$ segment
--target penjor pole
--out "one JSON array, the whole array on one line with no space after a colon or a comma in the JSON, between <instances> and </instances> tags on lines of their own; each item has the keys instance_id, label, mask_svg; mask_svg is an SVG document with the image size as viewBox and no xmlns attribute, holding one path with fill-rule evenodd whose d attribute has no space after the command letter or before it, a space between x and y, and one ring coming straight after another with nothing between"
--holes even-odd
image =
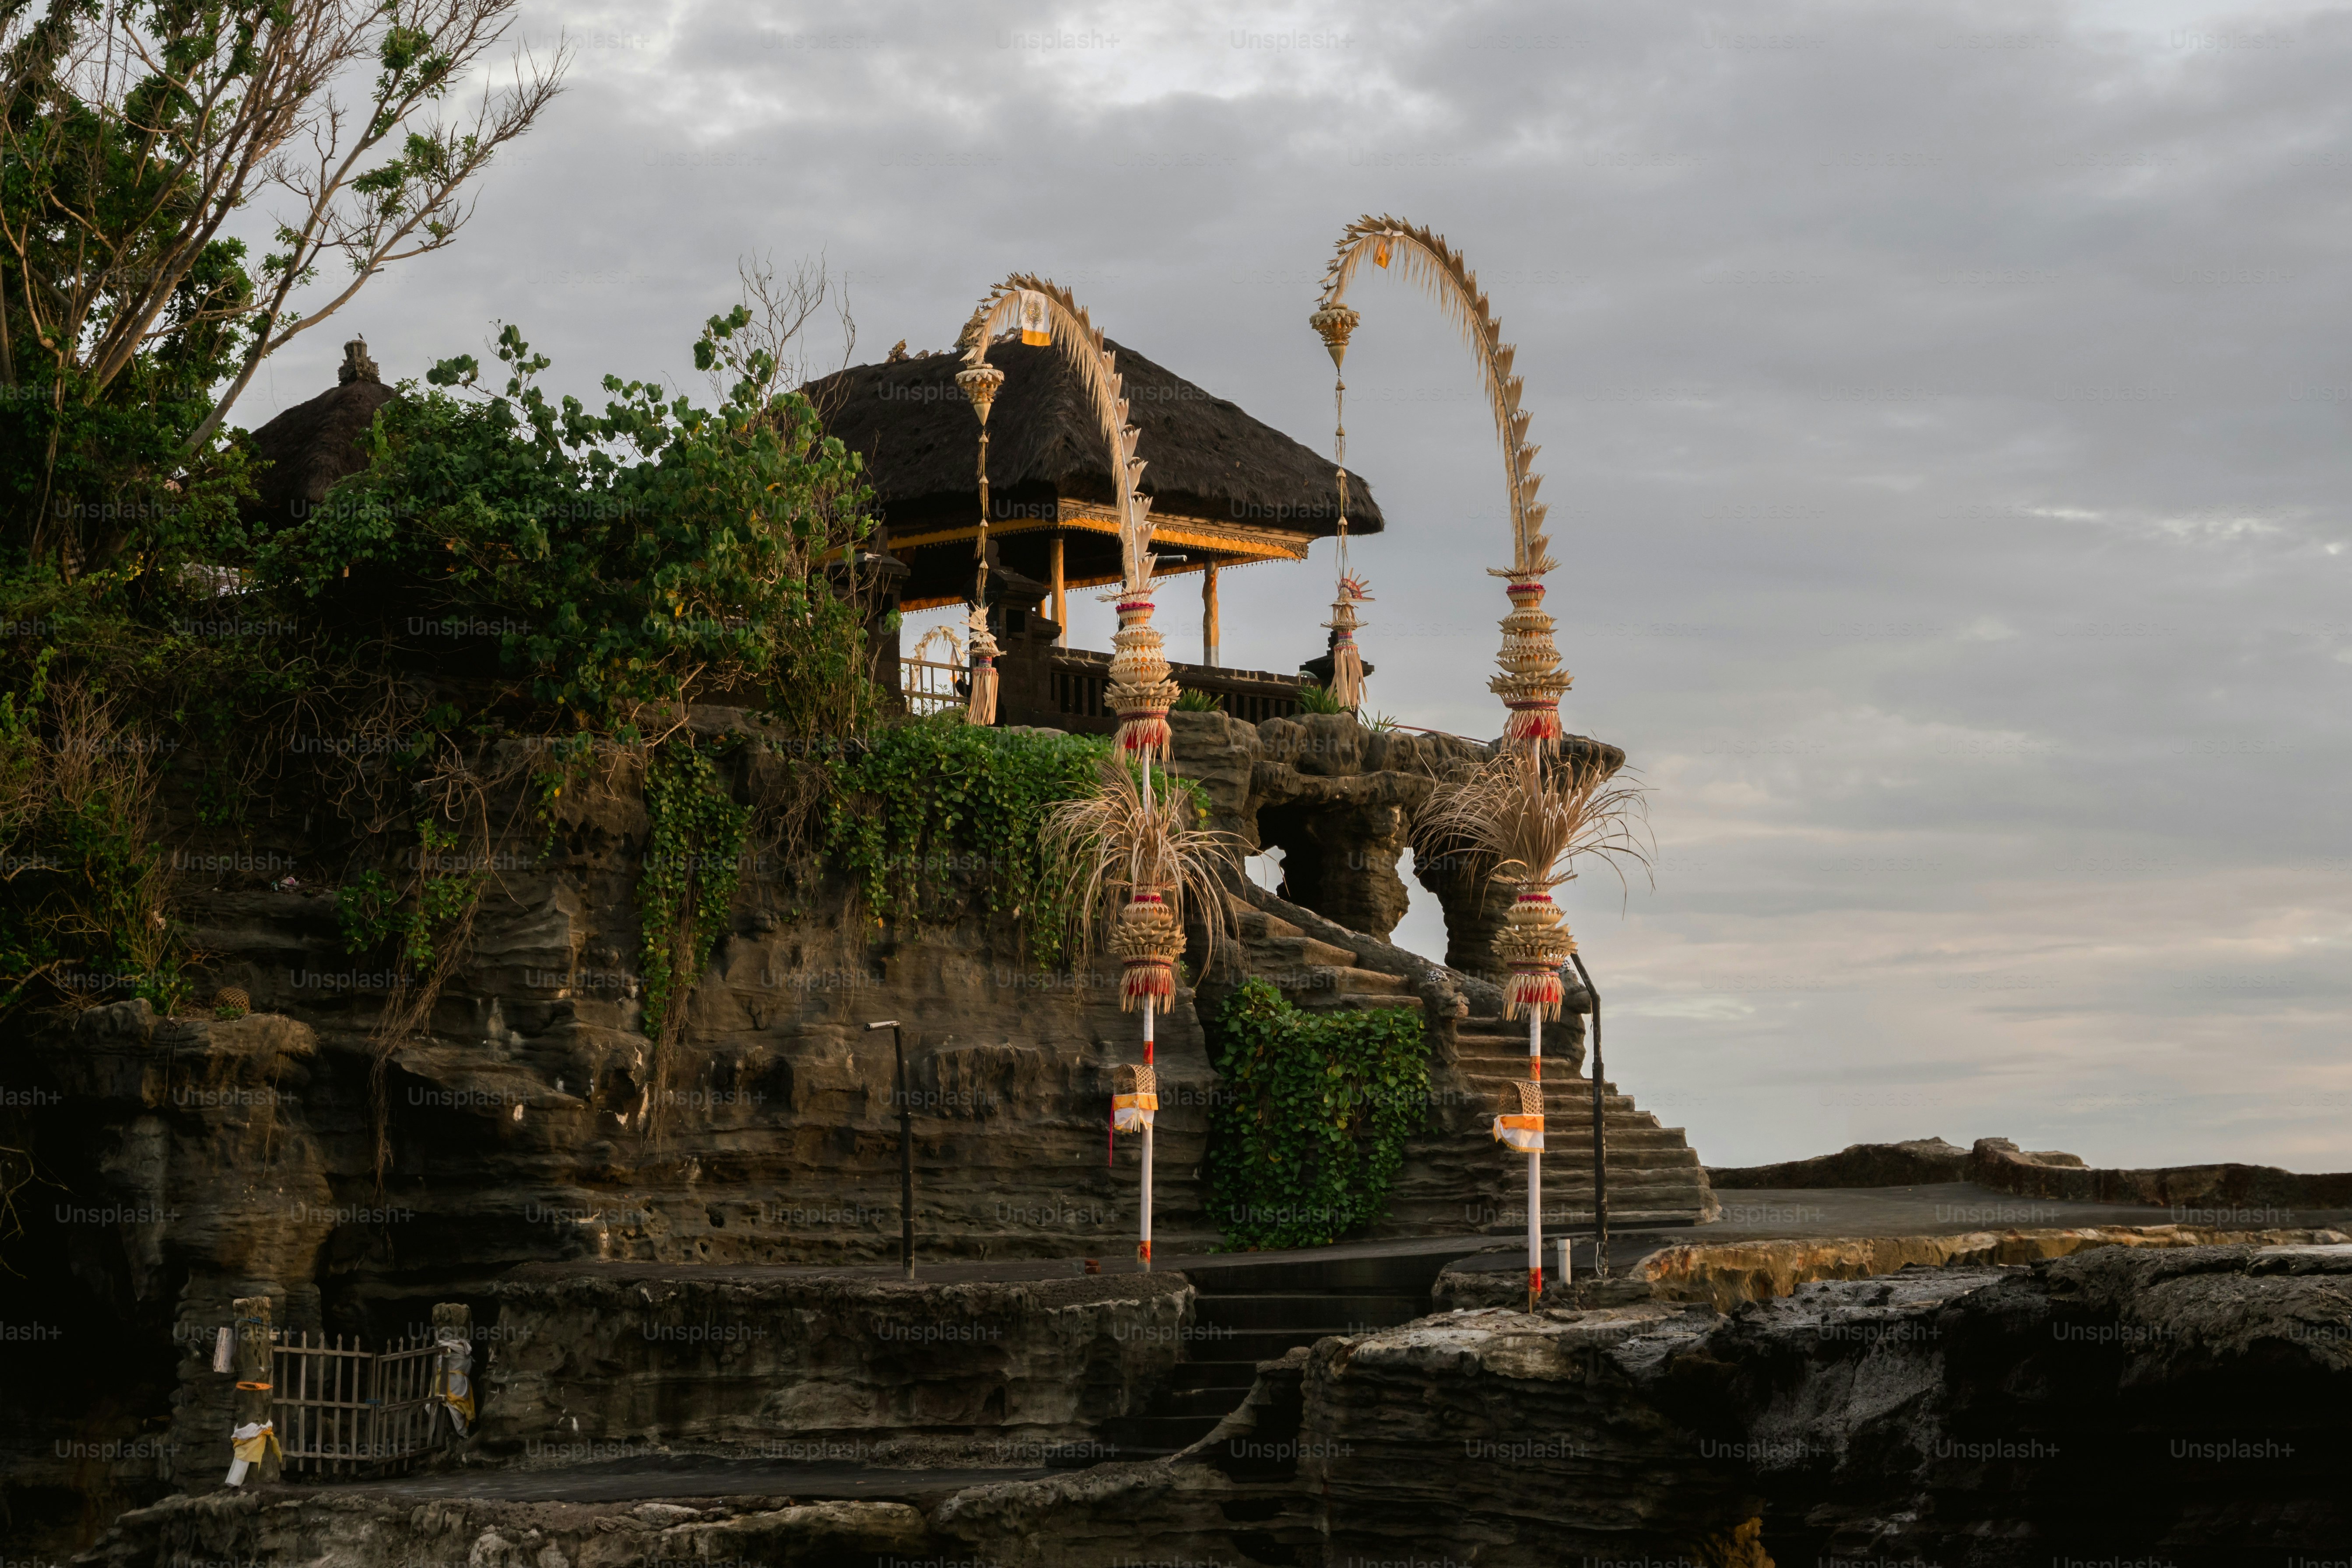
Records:
<instances>
[{"instance_id":1,"label":"penjor pole","mask_svg":"<svg viewBox=\"0 0 2352 1568\"><path fill-rule=\"evenodd\" d=\"M1533 1311L1544 1288L1541 1258L1542 1230L1540 1167L1542 1145L1539 1139L1528 1157L1528 1310ZM1541 1009L1531 1005L1528 1010L1529 1081L1541 1089Z\"/></svg>"}]
</instances>

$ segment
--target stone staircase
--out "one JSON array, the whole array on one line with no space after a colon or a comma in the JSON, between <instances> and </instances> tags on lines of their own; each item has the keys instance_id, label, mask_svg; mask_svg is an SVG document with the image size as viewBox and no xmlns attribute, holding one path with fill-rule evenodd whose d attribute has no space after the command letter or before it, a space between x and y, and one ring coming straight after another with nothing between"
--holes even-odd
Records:
<instances>
[{"instance_id":1,"label":"stone staircase","mask_svg":"<svg viewBox=\"0 0 2352 1568\"><path fill-rule=\"evenodd\" d=\"M1146 1459L1171 1454L1204 1437L1248 1396L1258 1363L1328 1335L1359 1334L1410 1321L1431 1312L1431 1289L1449 1253L1323 1259L1292 1254L1259 1260L1250 1255L1184 1260L1185 1273L1195 1289L1195 1317L1186 1344L1186 1360L1176 1367L1171 1384L1141 1413L1108 1421L1102 1434L1118 1459ZM1101 1458L1099 1446L1049 1462L1073 1468Z\"/></svg>"},{"instance_id":2,"label":"stone staircase","mask_svg":"<svg viewBox=\"0 0 2352 1568\"><path fill-rule=\"evenodd\" d=\"M1405 1163L1392 1184L1390 1217L1370 1236L1522 1235L1527 1222L1524 1160L1491 1139L1491 1121L1527 1071L1527 1024L1494 1016L1431 1016L1427 1000L1409 976L1365 968L1358 952L1328 937L1350 934L1328 929L1323 938L1276 913L1236 900L1242 969L1268 980L1296 1006L1312 1012L1402 1006L1424 1015L1429 1027L1432 1113L1427 1126L1409 1142ZM1705 1223L1720 1214L1698 1156L1680 1129L1665 1128L1611 1083L1603 1085L1611 1225ZM1585 1059L1582 1018L1567 1013L1545 1026L1547 1150L1542 1171L1546 1232L1592 1223L1592 1084L1581 1072Z\"/></svg>"},{"instance_id":3,"label":"stone staircase","mask_svg":"<svg viewBox=\"0 0 2352 1568\"><path fill-rule=\"evenodd\" d=\"M1433 1115L1426 1129L1409 1142L1406 1162L1392 1188L1388 1234L1445 1234L1464 1230L1517 1236L1526 1231L1525 1159L1491 1139L1491 1123L1528 1072L1526 1021L1468 1017L1453 1020L1450 1060L1432 1050ZM1602 1091L1611 1225L1704 1223L1720 1213L1698 1156L1681 1128L1666 1128L1606 1080ZM1585 1058L1580 1036L1555 1047L1551 1038L1568 1034L1566 1018L1546 1025L1544 1088L1547 1150L1541 1165L1546 1234L1591 1224L1593 1084L1580 1070Z\"/></svg>"},{"instance_id":4,"label":"stone staircase","mask_svg":"<svg viewBox=\"0 0 2352 1568\"><path fill-rule=\"evenodd\" d=\"M1235 903L1243 967L1252 977L1269 980L1294 1006L1311 1011L1350 1010L1380 1006L1401 1006L1423 1013L1426 1006L1404 977L1360 967L1355 952L1309 935L1297 924L1249 905Z\"/></svg>"}]
</instances>

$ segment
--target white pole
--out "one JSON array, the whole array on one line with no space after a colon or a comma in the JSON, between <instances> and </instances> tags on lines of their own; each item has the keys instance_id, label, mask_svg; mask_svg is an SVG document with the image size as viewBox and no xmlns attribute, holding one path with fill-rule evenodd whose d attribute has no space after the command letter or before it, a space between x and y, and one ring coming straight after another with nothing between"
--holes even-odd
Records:
<instances>
[{"instance_id":1,"label":"white pole","mask_svg":"<svg viewBox=\"0 0 2352 1568\"><path fill-rule=\"evenodd\" d=\"M1150 1272L1151 1266L1152 1196L1153 1173L1153 1130L1150 1121L1147 1121L1144 1130L1141 1167L1141 1246L1139 1255L1142 1270ZM1153 998L1147 997L1143 1021L1146 1066L1151 1066L1153 1052L1154 1017Z\"/></svg>"},{"instance_id":2,"label":"white pole","mask_svg":"<svg viewBox=\"0 0 2352 1568\"><path fill-rule=\"evenodd\" d=\"M1540 1152L1530 1152L1528 1159L1528 1310L1532 1310L1542 1289ZM1539 1005L1530 1002L1528 1008L1528 1036L1531 1079L1540 1085L1541 1016Z\"/></svg>"}]
</instances>

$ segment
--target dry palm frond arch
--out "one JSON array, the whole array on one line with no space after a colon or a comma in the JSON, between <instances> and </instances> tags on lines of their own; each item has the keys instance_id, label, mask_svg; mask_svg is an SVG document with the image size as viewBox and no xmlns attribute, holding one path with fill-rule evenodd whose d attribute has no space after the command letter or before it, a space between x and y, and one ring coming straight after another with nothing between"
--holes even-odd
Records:
<instances>
[{"instance_id":1,"label":"dry palm frond arch","mask_svg":"<svg viewBox=\"0 0 2352 1568\"><path fill-rule=\"evenodd\" d=\"M1556 565L1542 529L1547 508L1535 499L1542 480L1531 467L1540 448L1526 441L1530 415L1519 405L1523 379L1512 374L1516 347L1502 342L1500 325L1462 255L1429 228L1391 216L1361 216L1345 228L1327 269L1318 308L1309 319L1339 363L1360 318L1344 299L1364 258L1384 268L1397 258L1406 278L1424 287L1456 324L1475 357L1503 449L1513 551L1511 567L1489 572L1507 580L1514 609L1503 623L1502 674L1489 684L1512 711L1505 737L1549 751L1561 736L1557 703L1570 685L1552 640L1552 619L1541 612L1542 576Z\"/></svg>"},{"instance_id":2,"label":"dry palm frond arch","mask_svg":"<svg viewBox=\"0 0 2352 1568\"><path fill-rule=\"evenodd\" d=\"M1077 374L1100 426L1109 458L1122 562L1122 584L1106 597L1117 605L1120 623L1107 697L1120 721L1116 744L1148 760L1167 755L1173 738L1164 716L1179 696L1179 686L1170 679L1161 637L1150 624L1154 606L1150 599L1152 574L1150 502L1136 487L1146 462L1135 454L1140 430L1130 421L1121 377L1101 333L1066 289L1032 274L1015 273L990 291L963 330L966 368L956 377L982 420L982 526L979 548L984 551L987 501L984 464L987 411L1004 375L986 361L997 333L1017 324L1025 343L1056 346Z\"/></svg>"},{"instance_id":3,"label":"dry palm frond arch","mask_svg":"<svg viewBox=\"0 0 2352 1568\"><path fill-rule=\"evenodd\" d=\"M935 640L943 641L945 651L941 662L955 664L962 662L964 652L962 641L951 626L937 626L928 630L918 642L910 658L918 661L925 661L929 659L928 650Z\"/></svg>"}]
</instances>

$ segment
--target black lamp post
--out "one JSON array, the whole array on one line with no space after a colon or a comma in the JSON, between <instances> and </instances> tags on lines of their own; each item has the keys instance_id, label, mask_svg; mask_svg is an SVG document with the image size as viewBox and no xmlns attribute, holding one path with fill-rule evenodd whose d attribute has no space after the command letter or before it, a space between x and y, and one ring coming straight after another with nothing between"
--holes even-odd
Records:
<instances>
[{"instance_id":1,"label":"black lamp post","mask_svg":"<svg viewBox=\"0 0 2352 1568\"><path fill-rule=\"evenodd\" d=\"M1591 1079L1592 1087L1592 1135L1595 1216L1595 1277L1608 1277L1608 1243L1605 1154L1605 1096L1602 1069L1601 1001L1580 952L1571 958L1591 1004Z\"/></svg>"}]
</instances>

